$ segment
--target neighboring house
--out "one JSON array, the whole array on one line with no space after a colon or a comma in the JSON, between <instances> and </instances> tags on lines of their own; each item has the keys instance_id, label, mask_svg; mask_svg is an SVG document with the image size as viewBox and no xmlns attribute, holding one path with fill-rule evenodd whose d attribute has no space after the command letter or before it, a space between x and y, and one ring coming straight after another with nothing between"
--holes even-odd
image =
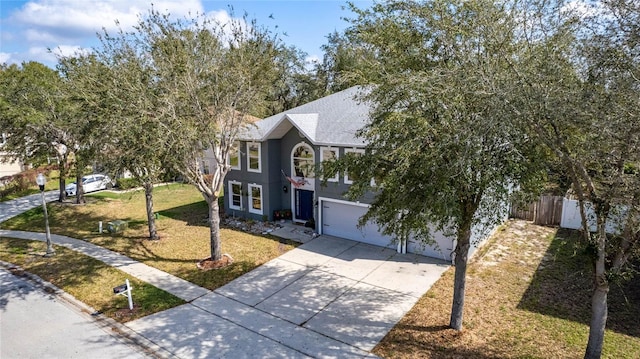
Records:
<instances>
[{"instance_id":1,"label":"neighboring house","mask_svg":"<svg viewBox=\"0 0 640 359\"><path fill-rule=\"evenodd\" d=\"M425 246L413 242L403 245L396 244L391 237L383 235L373 223L359 229L357 225L359 218L367 212L369 198L364 198L359 202L348 201L342 196L353 182L348 173L342 173L327 180L327 186L321 186L321 180L314 175L313 167L318 163L343 156L348 152L363 153L365 143L354 134L369 121L370 107L353 99L362 88L353 87L256 122L254 128L237 143L238 152L231 156L230 163L233 168L225 178L225 210L228 215L261 220L272 220L280 218L273 214L282 210L290 210L292 221L312 227L317 233L339 237L439 258L450 260L454 247L452 239L440 233L435 234L437 246ZM209 166L206 154L202 169L206 172ZM480 233L477 229L473 236L479 239Z\"/></svg>"},{"instance_id":2,"label":"neighboring house","mask_svg":"<svg viewBox=\"0 0 640 359\"><path fill-rule=\"evenodd\" d=\"M6 134L2 133L0 136L0 178L6 176L10 176L21 172L26 169L23 164L20 160L12 159L7 153L2 151L2 148L6 142Z\"/></svg>"}]
</instances>

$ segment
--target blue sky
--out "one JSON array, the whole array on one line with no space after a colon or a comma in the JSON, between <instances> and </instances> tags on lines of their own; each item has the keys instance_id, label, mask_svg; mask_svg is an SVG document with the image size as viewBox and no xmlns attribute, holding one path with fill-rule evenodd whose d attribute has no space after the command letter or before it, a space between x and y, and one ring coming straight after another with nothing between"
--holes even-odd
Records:
<instances>
[{"instance_id":1,"label":"blue sky","mask_svg":"<svg viewBox=\"0 0 640 359\"><path fill-rule=\"evenodd\" d=\"M56 61L54 55L48 53L47 48L54 49L66 55L71 54L81 48L88 48L98 45L96 35L102 28L115 29L116 18L126 28L136 23L138 13L145 13L153 2L155 8L177 16L184 16L191 12L205 13L220 19L229 18L229 5L233 6L236 16L240 16L246 11L250 18L255 18L259 24L286 34L283 38L286 44L293 45L307 53L310 59L323 57L320 47L326 43L326 36L335 30L341 31L349 24L340 18L351 17L351 13L343 9L347 0L232 1L204 0L32 0L0 0L0 63L20 63L24 61L38 61L53 67ZM373 1L357 0L353 2L360 8L370 7Z\"/></svg>"}]
</instances>

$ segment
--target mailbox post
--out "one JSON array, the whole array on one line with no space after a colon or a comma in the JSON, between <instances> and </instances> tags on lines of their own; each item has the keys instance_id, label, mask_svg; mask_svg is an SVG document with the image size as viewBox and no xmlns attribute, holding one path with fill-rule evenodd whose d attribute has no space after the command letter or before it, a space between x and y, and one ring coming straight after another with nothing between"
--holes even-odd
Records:
<instances>
[{"instance_id":1,"label":"mailbox post","mask_svg":"<svg viewBox=\"0 0 640 359\"><path fill-rule=\"evenodd\" d=\"M129 309L133 311L133 304L132 297L131 293L132 287L131 287L128 279L125 279L125 284L117 286L113 288L113 291L115 295L123 295L127 296L128 300Z\"/></svg>"}]
</instances>

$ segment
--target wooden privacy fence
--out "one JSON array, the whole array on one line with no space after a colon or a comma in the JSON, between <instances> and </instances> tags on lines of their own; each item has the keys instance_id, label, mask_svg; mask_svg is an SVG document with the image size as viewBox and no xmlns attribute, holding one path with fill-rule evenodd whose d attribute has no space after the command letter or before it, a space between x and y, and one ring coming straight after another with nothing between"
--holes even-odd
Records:
<instances>
[{"instance_id":1,"label":"wooden privacy fence","mask_svg":"<svg viewBox=\"0 0 640 359\"><path fill-rule=\"evenodd\" d=\"M560 225L562 216L563 200L563 196L541 196L539 200L528 205L519 205L513 202L510 209L510 217L532 221L536 224L541 225Z\"/></svg>"}]
</instances>

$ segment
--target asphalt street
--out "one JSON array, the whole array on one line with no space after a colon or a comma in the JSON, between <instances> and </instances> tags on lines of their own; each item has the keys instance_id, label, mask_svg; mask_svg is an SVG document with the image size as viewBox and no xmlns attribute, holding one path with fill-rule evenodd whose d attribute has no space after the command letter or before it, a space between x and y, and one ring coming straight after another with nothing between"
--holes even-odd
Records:
<instances>
[{"instance_id":1,"label":"asphalt street","mask_svg":"<svg viewBox=\"0 0 640 359\"><path fill-rule=\"evenodd\" d=\"M49 293L39 286L0 267L0 359L55 358L146 358L147 356L134 347L127 344L121 338L110 333L111 327L103 328L86 313L82 313L79 309L57 296Z\"/></svg>"}]
</instances>

